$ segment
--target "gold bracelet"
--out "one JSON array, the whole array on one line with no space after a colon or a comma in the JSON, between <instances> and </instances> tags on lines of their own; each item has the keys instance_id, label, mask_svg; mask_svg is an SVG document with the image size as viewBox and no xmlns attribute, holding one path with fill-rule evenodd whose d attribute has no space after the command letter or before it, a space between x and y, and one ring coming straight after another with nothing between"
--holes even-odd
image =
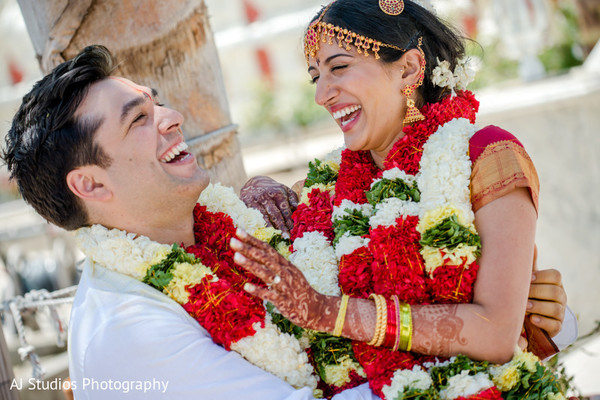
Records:
<instances>
[{"instance_id":1,"label":"gold bracelet","mask_svg":"<svg viewBox=\"0 0 600 400\"><path fill-rule=\"evenodd\" d=\"M383 296L375 294L371 294L369 298L375 301L377 313L376 324L373 338L367 343L368 345L379 346L384 342L385 336L387 320L387 308L385 300Z\"/></svg>"},{"instance_id":2,"label":"gold bracelet","mask_svg":"<svg viewBox=\"0 0 600 400\"><path fill-rule=\"evenodd\" d=\"M399 348L403 351L411 351L412 341L413 328L412 319L411 308L409 304L403 303L401 306L401 316L400 339L400 344Z\"/></svg>"},{"instance_id":3,"label":"gold bracelet","mask_svg":"<svg viewBox=\"0 0 600 400\"><path fill-rule=\"evenodd\" d=\"M387 316L388 312L387 311L387 303L384 296L380 295L380 303L382 306L382 322L379 328L380 330L379 334L379 338L375 345L377 347L381 346L384 343L387 329L387 325L388 321Z\"/></svg>"},{"instance_id":4,"label":"gold bracelet","mask_svg":"<svg viewBox=\"0 0 600 400\"><path fill-rule=\"evenodd\" d=\"M344 324L347 311L349 296L343 293L340 306L333 333L333 336L339 337L341 335Z\"/></svg>"}]
</instances>

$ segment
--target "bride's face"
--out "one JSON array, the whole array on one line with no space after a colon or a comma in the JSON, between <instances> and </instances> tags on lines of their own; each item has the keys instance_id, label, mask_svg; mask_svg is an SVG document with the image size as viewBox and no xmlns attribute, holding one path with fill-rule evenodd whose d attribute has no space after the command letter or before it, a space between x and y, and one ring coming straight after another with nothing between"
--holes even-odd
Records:
<instances>
[{"instance_id":1,"label":"bride's face","mask_svg":"<svg viewBox=\"0 0 600 400\"><path fill-rule=\"evenodd\" d=\"M308 71L316 86L315 101L328 110L343 132L346 146L351 150L369 150L380 153L387 153L395 142L403 135L402 124L406 110L406 101L400 90L404 87L402 78L403 70L394 64L385 64L375 58L372 52L366 57L352 49L349 52L335 43L330 45L324 43L314 58L310 58Z\"/></svg>"}]
</instances>

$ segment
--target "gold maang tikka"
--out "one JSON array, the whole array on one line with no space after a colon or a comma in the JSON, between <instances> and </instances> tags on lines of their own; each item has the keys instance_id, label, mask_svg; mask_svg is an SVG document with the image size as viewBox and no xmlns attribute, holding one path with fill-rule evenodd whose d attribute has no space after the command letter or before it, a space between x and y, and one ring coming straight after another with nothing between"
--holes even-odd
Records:
<instances>
[{"instance_id":1,"label":"gold maang tikka","mask_svg":"<svg viewBox=\"0 0 600 400\"><path fill-rule=\"evenodd\" d=\"M345 50L350 51L353 45L356 49L357 53L362 54L367 57L369 54L368 50L371 50L375 55L376 60L380 58L378 53L381 47L388 47L406 53L405 49L370 38L364 36L351 31L343 27L334 25L323 21L324 16L335 1L325 7L317 19L308 26L304 39L304 46L306 61L308 62L310 57L316 57L316 54L320 48L321 43L333 44L333 37L337 39L338 45L341 49L345 44ZM380 8L387 13L384 9L393 10L393 7L381 6L383 0L380 0ZM397 2L400 0L392 0L391 3ZM402 9L405 7L402 1ZM401 11L394 15L400 15Z\"/></svg>"},{"instance_id":2,"label":"gold maang tikka","mask_svg":"<svg viewBox=\"0 0 600 400\"><path fill-rule=\"evenodd\" d=\"M404 9L404 0L379 0L379 6L381 10L385 13L389 15L396 16L402 13Z\"/></svg>"}]
</instances>

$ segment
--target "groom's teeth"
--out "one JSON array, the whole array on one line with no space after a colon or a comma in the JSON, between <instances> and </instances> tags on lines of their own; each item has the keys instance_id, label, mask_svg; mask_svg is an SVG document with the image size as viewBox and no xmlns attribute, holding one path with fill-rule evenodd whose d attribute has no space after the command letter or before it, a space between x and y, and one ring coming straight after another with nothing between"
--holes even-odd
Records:
<instances>
[{"instance_id":1,"label":"groom's teeth","mask_svg":"<svg viewBox=\"0 0 600 400\"><path fill-rule=\"evenodd\" d=\"M164 163L167 163L180 154L180 153L188 148L188 145L184 142L182 142L176 146L169 151L160 161Z\"/></svg>"}]
</instances>

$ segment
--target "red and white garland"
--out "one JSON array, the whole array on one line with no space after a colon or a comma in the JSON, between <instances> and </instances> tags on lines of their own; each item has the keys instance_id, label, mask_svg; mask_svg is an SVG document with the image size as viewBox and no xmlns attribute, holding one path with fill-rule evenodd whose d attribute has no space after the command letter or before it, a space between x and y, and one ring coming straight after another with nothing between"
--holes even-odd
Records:
<instances>
[{"instance_id":1,"label":"red and white garland","mask_svg":"<svg viewBox=\"0 0 600 400\"><path fill-rule=\"evenodd\" d=\"M457 229L478 240L473 221L469 189L471 165L468 155L469 140L475 131L474 122L478 104L470 92L461 92L458 97L449 96L440 103L427 105L421 110L427 119L405 129L406 135L395 144L384 163L384 170L379 170L373 162L369 152L346 150L332 154L313 165L313 180L310 175L303 191L301 203L294 215L293 252L290 258L302 271L315 288L325 294L339 294L339 289L352 296L367 298L372 292L386 296L396 295L403 301L411 304L471 302L477 269L477 243L449 241L453 246L437 246L439 237L452 233L447 229ZM364 370L375 393L393 399L401 384L423 374L430 378L423 365L435 359L406 352L396 352L356 342L354 346L354 355ZM488 378L475 394L494 386ZM425 235L434 236L429 244L419 244ZM334 176L337 171L338 178L319 180L319 176Z\"/></svg>"},{"instance_id":2,"label":"red and white garland","mask_svg":"<svg viewBox=\"0 0 600 400\"><path fill-rule=\"evenodd\" d=\"M295 387L316 387L317 381L304 348L294 336L282 332L274 325L261 300L246 293L243 289L244 283L262 284L259 280L238 267L233 261L233 252L228 245L238 227L267 242L282 232L266 227L261 214L257 211L246 207L230 188L210 184L203 192L194 211L196 244L184 250L155 242L144 236L139 236L116 229L108 229L99 225L79 229L76 234L79 246L88 257L94 263L152 285L176 301L209 332L214 342L229 350L236 351L253 364L285 380Z\"/></svg>"}]
</instances>

